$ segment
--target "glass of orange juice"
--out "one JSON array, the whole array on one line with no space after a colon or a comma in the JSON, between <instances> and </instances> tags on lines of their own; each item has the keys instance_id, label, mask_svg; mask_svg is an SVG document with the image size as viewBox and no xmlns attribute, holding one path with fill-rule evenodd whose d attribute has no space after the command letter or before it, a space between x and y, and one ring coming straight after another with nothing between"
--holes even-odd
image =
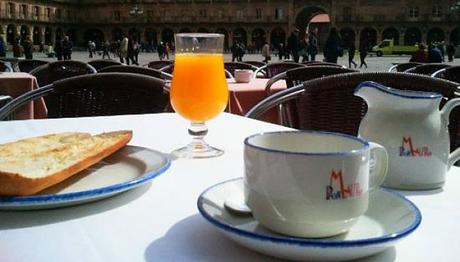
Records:
<instances>
[{"instance_id":1,"label":"glass of orange juice","mask_svg":"<svg viewBox=\"0 0 460 262\"><path fill-rule=\"evenodd\" d=\"M173 76L171 85L170 94L171 105L177 113L191 122L188 132L192 137L192 142L185 146L174 151L173 154L179 157L188 158L204 158L215 157L223 154L223 150L211 146L204 141L204 137L208 131L205 122L219 115L226 108L228 100L228 90L224 67L223 49L224 35L217 34L191 33L175 34L175 56Z\"/></svg>"}]
</instances>

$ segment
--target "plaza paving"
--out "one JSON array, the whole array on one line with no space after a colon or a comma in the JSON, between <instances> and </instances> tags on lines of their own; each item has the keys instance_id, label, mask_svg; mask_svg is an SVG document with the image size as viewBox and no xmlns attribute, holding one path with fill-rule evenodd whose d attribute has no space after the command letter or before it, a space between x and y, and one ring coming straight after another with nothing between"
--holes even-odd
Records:
<instances>
[{"instance_id":1,"label":"plaza paving","mask_svg":"<svg viewBox=\"0 0 460 262\"><path fill-rule=\"evenodd\" d=\"M411 57L406 55L398 56L388 56L378 57L374 55L366 57L366 61L368 65L368 68L361 68L360 70L364 72L381 71L387 71L392 65L392 63L399 63L408 62ZM99 59L103 57L96 54L93 58L89 58L88 52L84 51L74 51L72 55L72 59L86 62L95 59ZM142 65L147 64L149 61L158 60L158 56L157 53L140 53L139 58L139 64ZM263 59L262 54L246 54L243 58L243 60L262 61ZM34 53L34 59L37 59L49 61L56 61L56 58L48 58L45 54L41 53ZM342 65L348 66L348 56L344 56L339 58L338 63ZM448 64L456 65L460 65L460 58L456 58L453 62ZM225 61L231 61L231 54L225 54ZM354 60L359 66L359 57L357 54ZM323 59L323 55L318 55L316 59L320 61ZM278 61L278 58L272 55L272 62ZM12 55L10 52L7 56L11 57ZM170 59L173 59L173 56L170 56ZM447 56L446 59L447 62Z\"/></svg>"}]
</instances>

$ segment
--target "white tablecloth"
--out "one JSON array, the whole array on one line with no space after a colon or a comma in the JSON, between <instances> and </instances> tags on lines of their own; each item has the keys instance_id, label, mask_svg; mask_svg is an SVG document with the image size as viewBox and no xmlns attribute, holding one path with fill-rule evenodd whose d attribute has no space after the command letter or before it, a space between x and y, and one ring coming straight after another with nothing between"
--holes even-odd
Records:
<instances>
[{"instance_id":1,"label":"white tablecloth","mask_svg":"<svg viewBox=\"0 0 460 262\"><path fill-rule=\"evenodd\" d=\"M223 236L198 213L196 201L200 193L212 185L228 179L243 176L243 138L257 132L286 129L282 127L229 114L224 114L209 123L210 130L206 140L227 151L222 157L203 160L175 160L167 171L147 185L99 202L72 207L38 211L0 211L0 261L202 261L280 261L254 252L238 245ZM460 168L453 167L448 176L448 181L443 190L424 192L409 192L405 194L420 208L423 217L421 225L416 231L393 248L362 261L458 261L458 250L460 246L460 213L459 200ZM189 142L187 131L188 123L174 114L127 116L0 122L0 143L51 132L74 131L85 131L95 133L120 129L133 129L134 136L130 144L152 148L166 153Z\"/></svg>"}]
</instances>

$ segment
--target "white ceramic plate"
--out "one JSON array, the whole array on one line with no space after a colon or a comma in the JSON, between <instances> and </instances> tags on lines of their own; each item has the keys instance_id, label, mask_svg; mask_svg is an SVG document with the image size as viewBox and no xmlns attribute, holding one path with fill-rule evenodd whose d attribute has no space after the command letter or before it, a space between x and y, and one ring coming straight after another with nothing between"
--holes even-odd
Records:
<instances>
[{"instance_id":1,"label":"white ceramic plate","mask_svg":"<svg viewBox=\"0 0 460 262\"><path fill-rule=\"evenodd\" d=\"M45 190L36 195L28 196L0 197L0 210L10 210L15 209L19 210L42 209L60 207L74 205L102 199L113 195L139 186L148 182L169 168L170 164L170 160L162 153L146 148L134 146L126 146L119 151L93 166L52 187Z\"/></svg>"},{"instance_id":2,"label":"white ceramic plate","mask_svg":"<svg viewBox=\"0 0 460 262\"><path fill-rule=\"evenodd\" d=\"M252 216L233 214L224 208L224 202L229 195L243 192L243 179L239 178L221 183L213 186L201 194L198 200L198 209L205 219L231 239L246 247L265 254L286 259L299 260L326 261L349 260L368 256L382 251L392 246L399 240L405 237L416 229L421 221L421 213L415 205L400 195L384 190L376 190L370 194L369 209L347 233L328 238L316 239L299 238L281 235L270 231L259 225Z\"/></svg>"}]
</instances>

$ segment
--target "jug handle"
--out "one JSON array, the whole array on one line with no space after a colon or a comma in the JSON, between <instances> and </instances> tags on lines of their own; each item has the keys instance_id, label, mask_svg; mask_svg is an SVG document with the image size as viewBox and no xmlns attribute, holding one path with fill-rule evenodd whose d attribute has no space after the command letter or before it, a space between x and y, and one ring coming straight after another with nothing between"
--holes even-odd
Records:
<instances>
[{"instance_id":1,"label":"jug handle","mask_svg":"<svg viewBox=\"0 0 460 262\"><path fill-rule=\"evenodd\" d=\"M449 122L449 116L451 112L455 107L460 106L460 98L456 98L449 101L445 104L441 110L441 119L445 126L448 126ZM460 160L460 147L455 150L449 154L448 162L447 164L448 170L456 161Z\"/></svg>"}]
</instances>

